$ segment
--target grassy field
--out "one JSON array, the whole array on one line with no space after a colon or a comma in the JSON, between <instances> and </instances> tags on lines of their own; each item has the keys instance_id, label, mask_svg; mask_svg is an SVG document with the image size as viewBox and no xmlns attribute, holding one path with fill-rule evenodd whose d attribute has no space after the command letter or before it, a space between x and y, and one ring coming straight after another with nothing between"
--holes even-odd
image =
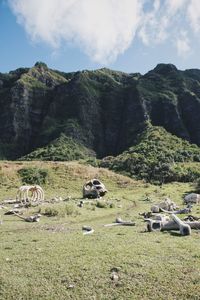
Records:
<instances>
[{"instance_id":1,"label":"grassy field","mask_svg":"<svg viewBox=\"0 0 200 300\"><path fill-rule=\"evenodd\" d=\"M182 237L176 232L160 232L148 233L143 219L139 216L139 212L149 211L152 204L168 196L182 207L182 198L185 193L194 190L194 185L181 183L166 184L161 187L148 184L119 175L105 169L98 169L77 163L19 162L0 162L0 200L15 198L17 187L21 185L23 179L18 171L23 168L36 168L45 169L47 176L43 185L47 201L58 196L66 200L55 204L47 203L38 207L26 209L24 216L40 211L42 214L48 211L55 215L50 217L42 215L40 223L27 223L15 216L9 215L5 216L0 209L0 215L3 222L0 228L0 299L106 299L131 299L200 299L200 232L193 230L191 236ZM97 207L94 200L81 208L77 206L82 196L82 186L85 181L95 177L103 181L109 191L105 198L107 206L103 208ZM114 222L117 216L127 220L134 220L137 224L133 227L102 227L105 224ZM83 235L82 225L88 225L93 227L95 231L92 235ZM200 215L200 207L196 206L192 214ZM113 271L117 274L118 280L112 280Z\"/></svg>"}]
</instances>

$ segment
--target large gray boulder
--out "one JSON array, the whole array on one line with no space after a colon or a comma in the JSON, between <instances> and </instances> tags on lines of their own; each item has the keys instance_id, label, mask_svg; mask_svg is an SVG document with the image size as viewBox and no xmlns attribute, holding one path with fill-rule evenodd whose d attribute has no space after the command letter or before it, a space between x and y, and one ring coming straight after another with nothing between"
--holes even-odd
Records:
<instances>
[{"instance_id":1,"label":"large gray boulder","mask_svg":"<svg viewBox=\"0 0 200 300\"><path fill-rule=\"evenodd\" d=\"M200 194L195 193L191 193L187 195L184 197L184 203L187 204L192 203L196 204L200 204Z\"/></svg>"}]
</instances>

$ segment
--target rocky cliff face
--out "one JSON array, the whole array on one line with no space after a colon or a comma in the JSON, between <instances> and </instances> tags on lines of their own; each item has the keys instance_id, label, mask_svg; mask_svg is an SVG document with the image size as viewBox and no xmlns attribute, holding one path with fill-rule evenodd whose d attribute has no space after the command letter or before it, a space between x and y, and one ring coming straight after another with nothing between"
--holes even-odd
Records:
<instances>
[{"instance_id":1,"label":"rocky cliff face","mask_svg":"<svg viewBox=\"0 0 200 300\"><path fill-rule=\"evenodd\" d=\"M168 131L193 143L200 145L200 125L199 121L200 113L200 70L178 71L175 66L161 64L143 76L137 73L133 74L112 71L108 69L102 69L94 71L85 71L73 73L63 73L51 70L43 63L37 63L32 69L21 69L5 74L0 74L0 158L18 158L30 152L39 147L46 146L61 135L62 133L76 141L95 151L98 157L103 157L109 155L117 155L135 143L137 134L143 132L147 119L154 125L162 126Z\"/></svg>"}]
</instances>

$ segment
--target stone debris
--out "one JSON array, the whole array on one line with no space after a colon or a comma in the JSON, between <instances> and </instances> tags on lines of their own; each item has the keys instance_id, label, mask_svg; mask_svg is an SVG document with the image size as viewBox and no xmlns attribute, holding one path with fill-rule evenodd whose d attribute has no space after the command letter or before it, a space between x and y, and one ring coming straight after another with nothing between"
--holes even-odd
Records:
<instances>
[{"instance_id":1,"label":"stone debris","mask_svg":"<svg viewBox=\"0 0 200 300\"><path fill-rule=\"evenodd\" d=\"M119 226L119 225L124 226L135 226L135 222L131 221L126 221L122 220L119 216L114 223L109 224L105 224L104 227Z\"/></svg>"},{"instance_id":2,"label":"stone debris","mask_svg":"<svg viewBox=\"0 0 200 300\"><path fill-rule=\"evenodd\" d=\"M193 203L194 204L200 204L200 194L195 193L191 193L187 195L184 197L184 203L187 204Z\"/></svg>"},{"instance_id":3,"label":"stone debris","mask_svg":"<svg viewBox=\"0 0 200 300\"><path fill-rule=\"evenodd\" d=\"M173 211L177 209L178 209L178 207L175 202L174 202L170 199L169 198L165 198L164 201L161 202L152 206L151 209L152 212L154 213L158 213L162 211L163 210L169 211Z\"/></svg>"},{"instance_id":4,"label":"stone debris","mask_svg":"<svg viewBox=\"0 0 200 300\"><path fill-rule=\"evenodd\" d=\"M84 231L83 234L84 235L92 234L94 231L94 229L92 227L88 226L83 226L82 229Z\"/></svg>"}]
</instances>

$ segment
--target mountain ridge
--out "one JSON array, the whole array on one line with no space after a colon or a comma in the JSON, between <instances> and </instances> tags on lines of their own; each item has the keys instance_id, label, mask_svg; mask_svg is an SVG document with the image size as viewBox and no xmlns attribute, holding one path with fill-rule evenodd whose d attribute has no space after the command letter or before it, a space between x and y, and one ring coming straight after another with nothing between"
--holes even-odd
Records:
<instances>
[{"instance_id":1,"label":"mountain ridge","mask_svg":"<svg viewBox=\"0 0 200 300\"><path fill-rule=\"evenodd\" d=\"M118 155L132 146L135 142L138 135L144 131L147 120L154 126L161 126L171 133L192 143L200 145L200 125L198 121L200 114L200 70L192 69L181 71L171 64L159 64L152 70L143 75L136 73L127 73L104 68L93 71L81 71L67 73L49 69L45 63L37 62L33 68L20 68L5 74L0 73L0 102L1 106L0 117L0 158L17 159L39 148L46 146L63 134L89 149L93 150L99 159L111 155Z\"/></svg>"}]
</instances>

